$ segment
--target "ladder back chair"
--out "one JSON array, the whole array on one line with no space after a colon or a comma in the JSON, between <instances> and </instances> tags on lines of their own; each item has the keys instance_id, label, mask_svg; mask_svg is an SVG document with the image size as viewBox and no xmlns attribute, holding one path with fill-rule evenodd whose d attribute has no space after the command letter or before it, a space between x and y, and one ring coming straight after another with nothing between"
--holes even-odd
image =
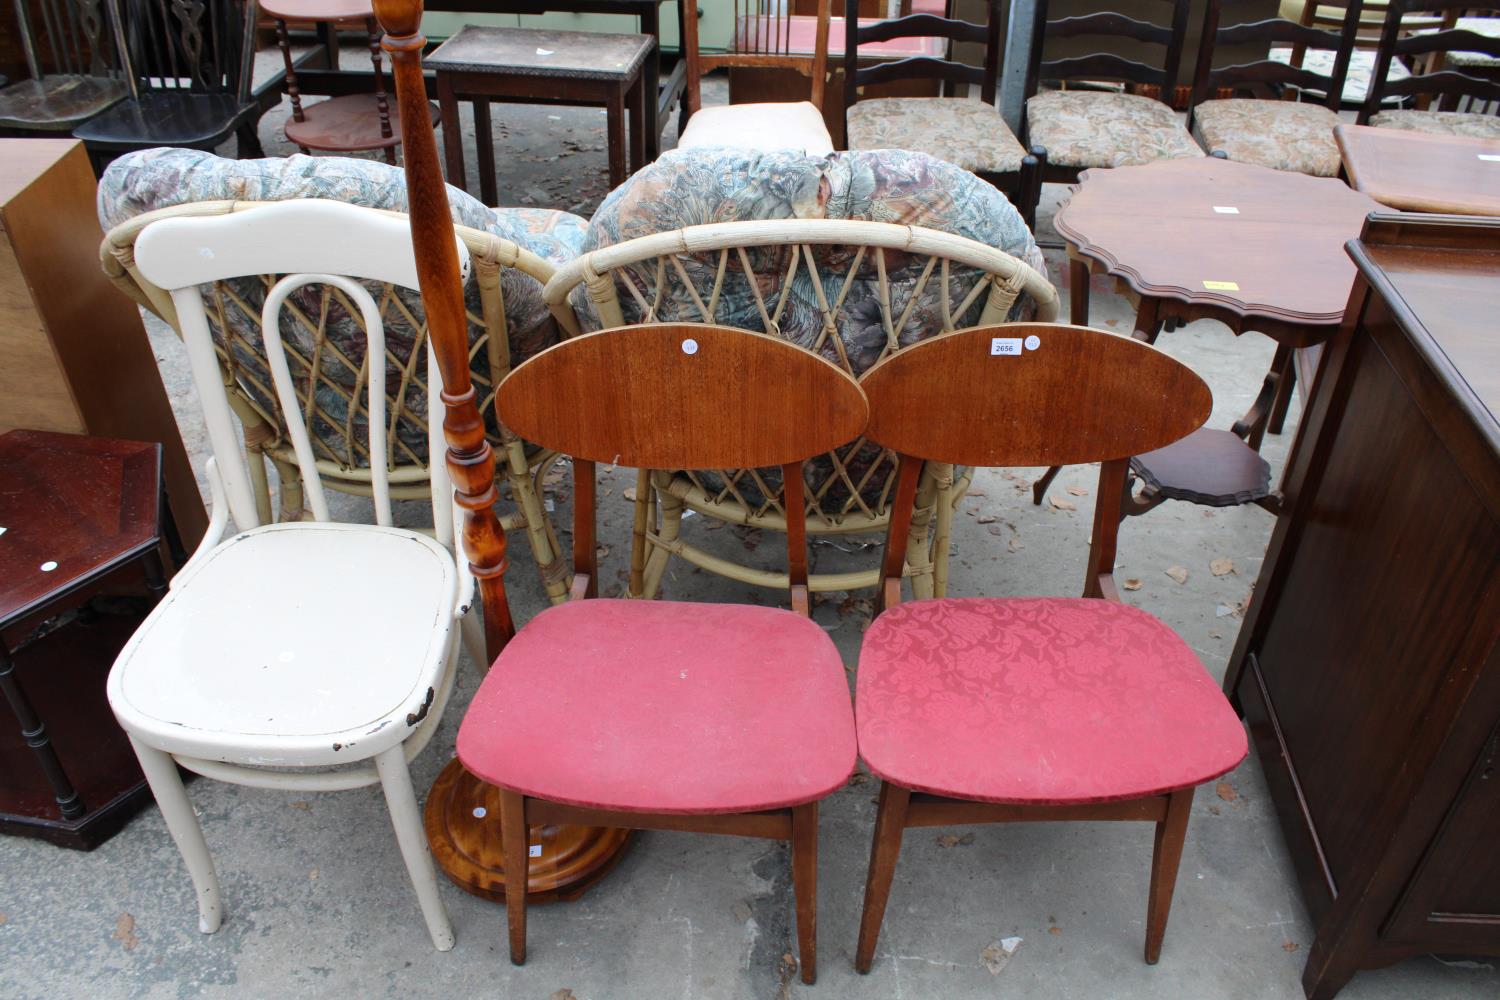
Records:
<instances>
[{"instance_id":1,"label":"ladder back chair","mask_svg":"<svg viewBox=\"0 0 1500 1000\"><path fill-rule=\"evenodd\" d=\"M830 17L833 0L817 0L816 16L796 15L787 0L742 0L735 0L733 28L729 51L722 54L704 54L699 51L697 6L689 4L684 8L685 52L688 63L687 118L678 140L677 149L719 145L758 150L799 149L811 155L825 155L834 151L834 143L822 116L826 84ZM701 102L701 76L718 68L791 69L809 77L809 100L736 104L703 108Z\"/></svg>"},{"instance_id":2,"label":"ladder back chair","mask_svg":"<svg viewBox=\"0 0 1500 1000\"><path fill-rule=\"evenodd\" d=\"M1353 45L1339 107L1356 111L1362 107L1368 95L1377 58L1383 24L1388 10L1387 0L1365 0L1360 6ZM1331 74L1337 58L1337 50L1295 44L1289 47L1272 48L1272 58L1325 75ZM1303 4L1299 21L1304 26L1340 34L1348 22L1348 12L1344 3L1322 3L1308 2ZM1445 18L1417 13L1403 19L1402 33L1443 27ZM1410 73L1404 63L1392 63L1389 72L1396 78L1404 78Z\"/></svg>"},{"instance_id":3,"label":"ladder back chair","mask_svg":"<svg viewBox=\"0 0 1500 1000\"><path fill-rule=\"evenodd\" d=\"M1023 295L1034 302L1038 321L1055 321L1059 303L1055 288L1031 266L1001 251L959 236L917 227L853 220L782 219L701 225L640 237L592 251L561 267L542 293L562 325L574 332L582 330L576 310L594 313L595 328L657 322L728 323L791 340L828 358L853 376L906 345L964 325L1004 321ZM631 594L654 597L672 556L741 582L772 588L787 587L787 576L734 563L682 539L683 514L689 510L719 521L783 532L794 526L820 537L879 532L886 528L896 473L895 455L857 434L807 464L804 496L787 496L779 469L719 468L712 470L660 467L641 475L636 494L637 548L645 547L645 561L631 566ZM920 595L942 594L946 585L951 518L970 476L935 463L924 477L920 493L923 509L910 530L909 567ZM874 569L812 575L814 592L874 587L879 574Z\"/></svg>"},{"instance_id":4,"label":"ladder back chair","mask_svg":"<svg viewBox=\"0 0 1500 1000\"><path fill-rule=\"evenodd\" d=\"M1168 25L1134 19L1111 10L1047 21L1047 0L1038 0L1026 79L1022 142L1043 146L1048 153L1042 180L1073 183L1083 169L1143 164L1166 158L1200 157L1204 153L1173 112L1191 0L1161 0L1160 6L1171 9ZM1126 38L1163 49L1162 63L1156 67L1106 51L1050 60L1043 58L1048 39ZM1159 99L1121 90L1098 89L1099 82L1111 81L1156 93ZM1058 85L1080 84L1080 89L1041 90L1043 83Z\"/></svg>"},{"instance_id":5,"label":"ladder back chair","mask_svg":"<svg viewBox=\"0 0 1500 1000\"><path fill-rule=\"evenodd\" d=\"M1120 602L1113 577L1120 496L1130 455L1163 446L1202 425L1212 407L1209 389L1189 368L1137 340L1079 327L1010 324L954 332L891 356L862 377L872 412L866 434L901 454L901 470L884 559L880 611L865 634L858 665L856 712L860 756L882 782L856 957L860 972L871 967L904 829L972 823L1077 820L1147 821L1156 828L1147 910L1145 960L1158 961L1195 787L1233 769L1247 753L1246 735L1228 701L1187 644L1159 619ZM1030 466L1101 462L1083 598L966 598L901 602L902 539L924 460L979 466Z\"/></svg>"},{"instance_id":6,"label":"ladder back chair","mask_svg":"<svg viewBox=\"0 0 1500 1000\"><path fill-rule=\"evenodd\" d=\"M424 499L430 492L429 469L441 466L442 447L432 450L429 389L418 376L429 341L429 325L423 301L414 290L385 281L364 286L375 299L384 328L387 362L385 450L376 461L369 449L369 410L363 401L370 378L369 355L360 350L366 335L357 303L336 286L305 286L295 291L279 315L282 329L274 334L300 387L297 417L307 428L323 487L361 497L371 495L375 464L381 465L392 499ZM504 530L523 530L549 598L557 603L567 595L567 567L552 522L543 505L541 481L557 457L518 438L493 421L493 391L512 364L503 275L513 268L543 284L554 274L551 263L503 238L464 226L454 227L471 267L476 296L463 312L471 375L492 447L504 457L501 472L516 508L501 519ZM260 275L229 275L199 288L229 402L242 431L257 522L296 521L303 516L305 496L287 410L273 386L261 305L281 274L272 272ZM104 238L100 252L106 274L126 294L184 336L172 294L146 277L138 266L136 244L142 232L159 220L244 214L282 203L211 201L172 206L144 213L114 227ZM267 464L276 469L280 510L273 511ZM404 220L404 215L363 208L356 211Z\"/></svg>"},{"instance_id":7,"label":"ladder back chair","mask_svg":"<svg viewBox=\"0 0 1500 1000\"><path fill-rule=\"evenodd\" d=\"M844 90L845 94L845 129L848 149L906 148L920 150L968 169L1005 191L1029 227L1033 228L1047 150L1039 144L1027 150L1011 131L997 108L997 82L1004 50L1001 28L1005 16L1001 0L986 0L987 22L980 24L927 12L874 22L861 22L858 16L859 0L845 0ZM941 38L947 43L968 42L985 46L984 67L974 67L949 58L917 56L860 67L860 47L901 38ZM952 96L926 97L883 97L859 100L862 87L900 80L942 80L946 94L958 83L978 90L979 101Z\"/></svg>"},{"instance_id":8,"label":"ladder back chair","mask_svg":"<svg viewBox=\"0 0 1500 1000\"><path fill-rule=\"evenodd\" d=\"M29 77L0 89L0 133L35 134L65 133L124 98L128 93L103 0L15 0L16 30ZM32 10L39 14L40 31L32 23Z\"/></svg>"},{"instance_id":9,"label":"ladder back chair","mask_svg":"<svg viewBox=\"0 0 1500 1000\"><path fill-rule=\"evenodd\" d=\"M1402 17L1414 11L1446 12L1493 17L1500 13L1500 6L1475 7L1457 0L1391 0L1369 95L1359 115L1359 124L1431 133L1491 138L1500 137L1500 79L1495 76L1495 61L1500 59L1500 34L1484 34L1465 26L1406 34ZM1396 79L1389 70L1398 60L1412 64L1413 72L1404 79ZM1382 109L1382 102L1398 97L1416 106ZM1426 69L1418 72L1419 61ZM1484 105L1484 111L1471 110Z\"/></svg>"},{"instance_id":10,"label":"ladder back chair","mask_svg":"<svg viewBox=\"0 0 1500 1000\"><path fill-rule=\"evenodd\" d=\"M130 150L170 145L211 151L236 134L240 157L264 155L256 131L260 112L251 92L257 3L222 0L165 3L160 0L106 0L130 96L74 129L74 136L83 141L98 165Z\"/></svg>"},{"instance_id":11,"label":"ladder back chair","mask_svg":"<svg viewBox=\"0 0 1500 1000\"><path fill-rule=\"evenodd\" d=\"M646 468L780 467L791 506L801 506L803 461L859 434L869 412L856 382L836 365L777 338L713 325L656 324L584 334L560 343L521 364L501 385L497 405L505 425L574 457L573 600L533 617L510 641L475 695L458 734L458 758L469 771L497 788L506 871L526 870L530 825L562 823L693 831L790 840L802 980L813 983L816 972L817 802L843 785L855 766L853 719L842 661L829 636L811 620L806 536L798 519L789 521L787 551L792 611L745 605L598 599L594 468L599 461ZM521 965L526 955L526 892L506 893L511 961ZM563 730L588 733L585 740L556 740Z\"/></svg>"},{"instance_id":12,"label":"ladder back chair","mask_svg":"<svg viewBox=\"0 0 1500 1000\"><path fill-rule=\"evenodd\" d=\"M1208 0L1188 113L1188 127L1208 151L1223 151L1227 158L1277 169L1328 177L1338 176L1342 161L1333 135L1359 23L1361 3L1353 0L1345 7L1346 19L1337 31L1314 28L1280 18L1223 26L1222 17L1239 5L1232 0ZM1335 52L1334 64L1328 74L1269 58L1271 46L1289 43ZM1214 52L1222 45L1263 44L1266 58L1214 69ZM1225 90L1231 92L1227 98L1218 97Z\"/></svg>"},{"instance_id":13,"label":"ladder back chair","mask_svg":"<svg viewBox=\"0 0 1500 1000\"><path fill-rule=\"evenodd\" d=\"M177 769L179 765L210 778L260 788L330 791L382 785L402 853L433 943L441 951L455 941L438 891L407 764L430 741L453 687L460 633L478 639L471 578L464 560L455 561L452 486L438 467L430 487L434 537L394 526L388 479L380 462L371 471L376 524L332 522L310 436L301 418L300 387L280 349L277 314L299 286L332 284L363 314L369 357L385 357L383 324L366 279L413 288L418 278L402 218L334 202L304 199L211 218L168 218L152 224L137 242L137 262L144 275L173 296L214 454L207 471L214 501L209 531L162 601L121 651L106 686L112 710L128 735L196 887L201 930L209 934L219 927L223 911L213 862ZM236 274L282 273L263 306L274 387L283 405L315 521L260 525L199 286ZM385 365L374 365L368 379L370 450L379 455L385 450ZM428 366L431 433L436 433L442 386L436 367ZM221 537L231 516L238 533Z\"/></svg>"}]
</instances>

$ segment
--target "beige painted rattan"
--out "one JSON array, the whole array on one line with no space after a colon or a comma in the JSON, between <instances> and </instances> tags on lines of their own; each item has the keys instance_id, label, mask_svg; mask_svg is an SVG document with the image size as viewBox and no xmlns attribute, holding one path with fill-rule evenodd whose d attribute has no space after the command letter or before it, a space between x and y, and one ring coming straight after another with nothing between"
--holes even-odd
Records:
<instances>
[{"instance_id":1,"label":"beige painted rattan","mask_svg":"<svg viewBox=\"0 0 1500 1000\"><path fill-rule=\"evenodd\" d=\"M958 321L980 305L978 324L1002 323L1023 293L1035 302L1037 321L1057 320L1058 293L1043 275L1015 257L967 238L919 227L846 220L766 220L702 225L637 238L587 253L559 268L542 293L561 325L573 335L583 329L570 303L580 285L604 328L628 324L621 296L633 305L641 323L656 321L665 300L689 301L698 316L672 315L673 322L725 323L718 311L725 292L737 282L750 291L764 332L778 335L792 282L800 269L812 279L822 329L811 346L853 373L838 324L856 275L876 273L884 341L881 358L905 344L954 329ZM729 523L783 531L787 521L779 484L759 470L713 470L712 479L695 470L658 470L640 478L636 499L637 536L632 561L631 593L654 596L672 554L717 574L757 586L786 588L786 574L746 567L684 542L679 531L685 509ZM830 474L806 488L807 531L815 536L882 532L886 524L897 467L894 454L883 452L859 472L850 469L850 458L875 447L862 438L827 455ZM918 597L945 593L952 514L967 489L969 476L944 465L930 465L924 473L908 548L908 572ZM876 586L878 569L812 575L810 589L827 592ZM910 327L915 303L936 282L940 304L941 328L917 331ZM904 273L919 272L903 307L893 300L886 268L887 253L900 256ZM787 247L784 272L757 275L748 251L762 247ZM852 261L836 281L825 282L814 248L840 248ZM685 261L700 272L712 268L712 287L695 287ZM971 276L972 287L956 291L955 266ZM839 289L831 299L825 287Z\"/></svg>"},{"instance_id":2,"label":"beige painted rattan","mask_svg":"<svg viewBox=\"0 0 1500 1000\"><path fill-rule=\"evenodd\" d=\"M363 328L359 313L336 288L324 286L321 310L315 314L287 306L284 313L294 316L311 348L308 357L287 346L286 355L299 384L312 384L306 373L316 370L318 392L341 399L340 412L328 412L309 391L304 410L324 485L351 495L370 496L371 482L367 437L355 427L356 418L366 415L367 358L347 358L325 334L332 303ZM261 311L225 281L205 290L207 308L217 336L230 339L216 343L231 405L241 425L262 524L272 521L267 461L276 468L280 490L280 521L300 519L304 498L293 447L275 392L260 372L240 361L245 354L264 360L262 341L248 339L226 319L231 309L258 331ZM501 280L503 268L516 268L544 284L553 276L554 265L504 239L456 224L455 230L466 245L479 292L480 312L470 312L472 373L481 413L492 413L494 389L511 367ZM418 368L426 347L426 323L387 284L375 297L384 321L400 317L418 336L407 358L396 358L387 347L388 358L400 365L401 379L387 390L388 450L382 458L389 472L391 496L396 499L425 499L429 494L427 464L396 431L397 426L417 427L426 441L426 412L407 403L409 388L425 389ZM506 530L524 529L550 599L558 603L566 597L568 573L554 529L541 501L541 477L553 455L526 449L526 445L503 428L491 437L499 471L509 485L516 509L501 519ZM101 243L101 262L106 275L130 297L178 330L177 318L169 294L143 277L135 266L134 243L144 227L161 218L216 215L252 210L265 203L224 200L183 204L139 215L112 229ZM330 368L347 376L347 384L327 375ZM268 289L276 276L258 276Z\"/></svg>"}]
</instances>

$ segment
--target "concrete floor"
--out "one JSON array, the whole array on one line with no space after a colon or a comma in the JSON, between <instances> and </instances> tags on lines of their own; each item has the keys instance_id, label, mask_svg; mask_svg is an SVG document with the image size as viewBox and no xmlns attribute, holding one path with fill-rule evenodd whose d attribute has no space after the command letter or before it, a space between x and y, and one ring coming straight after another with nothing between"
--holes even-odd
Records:
<instances>
[{"instance_id":1,"label":"concrete floor","mask_svg":"<svg viewBox=\"0 0 1500 1000\"><path fill-rule=\"evenodd\" d=\"M1258 764L1252 757L1219 785L1198 792L1162 960L1150 968L1141 957L1152 832L1146 824L1035 824L910 832L905 842L874 970L860 978L851 964L874 812L875 783L862 773L824 805L821 824L820 983L808 989L797 981L787 850L763 841L666 833L641 833L615 872L580 901L532 909L527 966L512 967L503 944L504 909L442 884L459 942L450 954L430 949L377 789L322 795L274 793L199 780L190 787L222 880L226 920L217 935L198 934L191 884L155 807L147 807L121 834L88 855L16 838L0 838L0 992L4 998L334 997L493 996L531 1000L627 998L958 998L998 997L1295 999L1312 932ZM1125 599L1161 617L1183 635L1215 677L1222 677L1273 523L1260 509L1211 510L1171 503L1123 526L1116 576L1141 582ZM1076 594L1082 577L1097 470L1071 467L1052 489L1077 510L1032 506L1025 489L1037 470L982 470L956 524L953 594ZM503 200L590 212L604 192L603 116L591 110L507 109L500 130ZM1226 427L1247 407L1271 358L1271 342L1206 321L1162 337L1161 347L1199 371L1215 393L1212 426ZM1341 995L1348 1000L1476 998L1500 995L1495 963L1433 956L1358 975ZM179 343L158 323L151 334L190 449L201 458L207 448ZM617 469L603 485L604 580L624 571L630 508L620 497L633 474ZM870 594L832 594L814 610L853 670ZM733 584L678 563L667 581L668 597L777 603L778 595ZM454 704L433 744L412 766L420 795L452 753L454 733L480 672L465 660ZM693 518L687 529L702 546L773 567L780 545L771 537L747 552L748 541ZM518 536L508 583L519 622L541 610L542 591ZM872 564L875 550L815 545L817 570ZM1094 322L1122 330L1131 319L1124 300L1096 284ZM1268 437L1264 451L1278 477L1299 415L1295 408L1286 435ZM275 117L261 125L269 154L286 151ZM1040 226L1045 240L1062 190L1049 186ZM1215 578L1208 565L1221 556L1233 560L1234 572ZM401 518L418 524L426 511L407 504ZM1054 282L1064 281L1060 254L1050 253ZM1020 939L1007 961L997 959L1005 939ZM1177 565L1189 572L1180 585L1165 571ZM566 496L557 496L559 523L566 524Z\"/></svg>"}]
</instances>

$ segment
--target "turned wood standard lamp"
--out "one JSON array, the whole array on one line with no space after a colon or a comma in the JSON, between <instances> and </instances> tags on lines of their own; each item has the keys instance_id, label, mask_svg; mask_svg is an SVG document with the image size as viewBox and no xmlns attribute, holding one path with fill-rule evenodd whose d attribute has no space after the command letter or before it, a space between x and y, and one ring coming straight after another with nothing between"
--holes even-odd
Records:
<instances>
[{"instance_id":1,"label":"turned wood standard lamp","mask_svg":"<svg viewBox=\"0 0 1500 1000\"><path fill-rule=\"evenodd\" d=\"M491 663L514 633L503 577L507 564L505 536L495 513L494 461L470 377L466 322L454 232L430 115L421 57L426 40L421 32L422 0L374 0L373 9L385 33L383 48L390 54L400 116L412 239L431 343L444 383L446 460L455 491L455 503L464 510L463 548L481 592L487 656ZM457 885L477 895L501 900L507 890L500 831L499 790L471 776L455 758L447 765L429 792L425 813L426 830L436 861ZM529 898L534 901L575 898L602 877L619 857L629 836L628 831L610 828L551 826L530 828Z\"/></svg>"}]
</instances>

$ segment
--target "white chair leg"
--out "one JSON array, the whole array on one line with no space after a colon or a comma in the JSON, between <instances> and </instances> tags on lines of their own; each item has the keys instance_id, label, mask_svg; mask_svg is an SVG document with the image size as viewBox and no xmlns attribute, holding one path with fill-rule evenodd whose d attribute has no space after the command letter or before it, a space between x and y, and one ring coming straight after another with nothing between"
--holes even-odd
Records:
<instances>
[{"instance_id":1,"label":"white chair leg","mask_svg":"<svg viewBox=\"0 0 1500 1000\"><path fill-rule=\"evenodd\" d=\"M490 663L485 647L484 629L482 608L476 596L475 602L460 620L461 635L464 647L482 675L488 671Z\"/></svg>"},{"instance_id":2,"label":"white chair leg","mask_svg":"<svg viewBox=\"0 0 1500 1000\"><path fill-rule=\"evenodd\" d=\"M455 940L447 912L439 896L434 867L423 828L402 746L398 744L376 756L375 763L382 783L396 836L434 945L440 952L454 948Z\"/></svg>"},{"instance_id":3,"label":"white chair leg","mask_svg":"<svg viewBox=\"0 0 1500 1000\"><path fill-rule=\"evenodd\" d=\"M175 762L170 754L145 744L131 737L131 743L169 830L177 846L194 883L198 903L200 932L211 933L218 931L222 921L221 895L214 866L199 822L188 797Z\"/></svg>"}]
</instances>

